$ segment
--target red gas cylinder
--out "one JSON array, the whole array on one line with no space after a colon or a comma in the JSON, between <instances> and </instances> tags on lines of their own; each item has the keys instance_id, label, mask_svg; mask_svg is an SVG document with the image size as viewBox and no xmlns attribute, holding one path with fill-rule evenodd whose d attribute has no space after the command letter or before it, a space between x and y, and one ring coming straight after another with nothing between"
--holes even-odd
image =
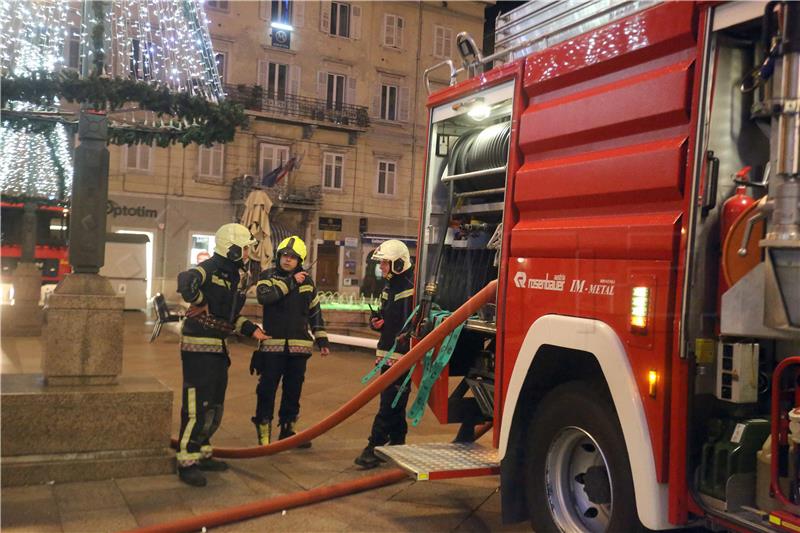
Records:
<instances>
[{"instance_id":1,"label":"red gas cylinder","mask_svg":"<svg viewBox=\"0 0 800 533\"><path fill-rule=\"evenodd\" d=\"M736 189L735 194L724 202L722 209L720 224L720 244L724 243L726 237L737 218L751 205L756 201L747 194L745 186L739 185ZM719 293L720 297L729 288L724 278L722 271L720 269L719 282Z\"/></svg>"}]
</instances>

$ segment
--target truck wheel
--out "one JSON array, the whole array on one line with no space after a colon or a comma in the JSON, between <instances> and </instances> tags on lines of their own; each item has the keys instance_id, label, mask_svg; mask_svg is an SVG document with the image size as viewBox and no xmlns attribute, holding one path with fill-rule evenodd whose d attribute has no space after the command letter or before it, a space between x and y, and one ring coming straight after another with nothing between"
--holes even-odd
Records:
<instances>
[{"instance_id":1,"label":"truck wheel","mask_svg":"<svg viewBox=\"0 0 800 533\"><path fill-rule=\"evenodd\" d=\"M628 456L620 425L612 404L589 383L573 382L559 386L548 393L538 406L527 433L526 480L528 508L535 533L566 532L621 532L644 531L638 519Z\"/></svg>"}]
</instances>

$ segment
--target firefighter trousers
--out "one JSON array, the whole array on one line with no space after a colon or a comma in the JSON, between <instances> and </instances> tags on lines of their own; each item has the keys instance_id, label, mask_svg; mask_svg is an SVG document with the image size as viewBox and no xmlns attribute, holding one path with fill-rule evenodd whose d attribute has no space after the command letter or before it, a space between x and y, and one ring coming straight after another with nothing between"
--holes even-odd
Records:
<instances>
[{"instance_id":1,"label":"firefighter trousers","mask_svg":"<svg viewBox=\"0 0 800 533\"><path fill-rule=\"evenodd\" d=\"M179 465L188 466L202 458L211 456L212 451L210 439L219 427L223 416L224 402L228 379L228 368L231 360L226 353L214 353L181 351L183 378L181 420L178 451L176 455Z\"/></svg>"},{"instance_id":2,"label":"firefighter trousers","mask_svg":"<svg viewBox=\"0 0 800 533\"><path fill-rule=\"evenodd\" d=\"M279 417L280 423L295 422L299 416L300 406L300 400L309 354L295 354L270 352L272 353L263 353L264 366L256 389L257 401L255 420L261 423L273 420L274 409L278 385L282 380L282 390Z\"/></svg>"},{"instance_id":3,"label":"firefighter trousers","mask_svg":"<svg viewBox=\"0 0 800 533\"><path fill-rule=\"evenodd\" d=\"M381 446L387 444L404 444L408 428L405 413L411 387L406 387L399 399L395 407L392 407L393 402L405 379L405 375L394 382L380 394L380 407L374 419L369 442L371 446ZM389 367L384 367L381 373L388 371Z\"/></svg>"}]
</instances>

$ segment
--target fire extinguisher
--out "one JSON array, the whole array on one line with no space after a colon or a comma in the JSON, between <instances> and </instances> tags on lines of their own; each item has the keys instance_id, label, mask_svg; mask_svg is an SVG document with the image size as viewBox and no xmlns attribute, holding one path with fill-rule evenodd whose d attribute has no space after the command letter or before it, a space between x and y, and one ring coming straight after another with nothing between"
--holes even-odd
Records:
<instances>
[{"instance_id":1,"label":"fire extinguisher","mask_svg":"<svg viewBox=\"0 0 800 533\"><path fill-rule=\"evenodd\" d=\"M746 180L751 170L751 166L746 166L736 173L735 180L739 185L736 187L735 194L726 200L723 204L720 223L720 243L724 243L725 239L738 217L751 205L756 201L747 194L747 186L740 183ZM719 281L718 288L718 301L722 300L720 296L730 288L725 280L722 270L722 264L720 263Z\"/></svg>"}]
</instances>

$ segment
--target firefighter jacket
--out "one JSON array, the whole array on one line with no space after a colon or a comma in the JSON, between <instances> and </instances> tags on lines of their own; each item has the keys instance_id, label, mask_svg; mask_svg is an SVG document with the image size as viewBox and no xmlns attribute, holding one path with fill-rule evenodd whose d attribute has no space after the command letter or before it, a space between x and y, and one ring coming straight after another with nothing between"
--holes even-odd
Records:
<instances>
[{"instance_id":1,"label":"firefighter jacket","mask_svg":"<svg viewBox=\"0 0 800 533\"><path fill-rule=\"evenodd\" d=\"M226 325L233 326L236 332L249 337L258 328L254 323L238 315L244 304L246 287L242 286L238 264L216 253L211 258L178 275L178 291L186 302L198 306L208 305L208 315ZM203 321L201 317L188 317L183 321L181 341L181 350L186 351L226 353L224 340L230 333L229 328L218 328Z\"/></svg>"},{"instance_id":2,"label":"firefighter jacket","mask_svg":"<svg viewBox=\"0 0 800 533\"><path fill-rule=\"evenodd\" d=\"M381 335L377 345L377 353L378 360L382 359L394 344L397 336L401 331L413 308L414 283L413 276L413 269L410 268L401 274L390 273L387 277L384 288L381 294L381 306L378 317L385 320L380 330ZM408 350L408 339L401 339L398 343L394 353L388 362L389 366Z\"/></svg>"},{"instance_id":3,"label":"firefighter jacket","mask_svg":"<svg viewBox=\"0 0 800 533\"><path fill-rule=\"evenodd\" d=\"M313 341L308 329L313 333L313 338L321 349L329 345L320 306L320 300L311 277L307 276L301 285L296 282L294 274L302 269L299 265L294 272L287 272L279 267L272 268L262 272L257 283L257 298L259 303L263 305L263 322L265 333L272 338L260 342L259 350L263 352L275 352L305 355L312 354Z\"/></svg>"}]
</instances>

